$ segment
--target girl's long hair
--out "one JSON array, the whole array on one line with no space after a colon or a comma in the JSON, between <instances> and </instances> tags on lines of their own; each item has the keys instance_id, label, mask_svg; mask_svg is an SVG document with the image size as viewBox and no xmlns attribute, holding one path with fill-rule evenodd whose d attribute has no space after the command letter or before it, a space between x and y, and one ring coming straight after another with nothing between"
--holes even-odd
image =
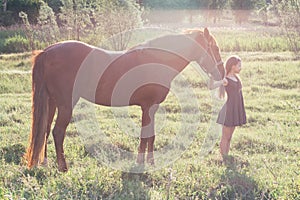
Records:
<instances>
[{"instance_id":1,"label":"girl's long hair","mask_svg":"<svg viewBox=\"0 0 300 200\"><path fill-rule=\"evenodd\" d=\"M231 56L226 60L225 69L226 70L225 77L228 75L232 68L232 66L237 65L240 61L241 63L241 58L239 56L235 55L234 55L232 56ZM219 96L222 100L225 96L225 88L222 84L219 89ZM239 78L238 76L237 78Z\"/></svg>"}]
</instances>

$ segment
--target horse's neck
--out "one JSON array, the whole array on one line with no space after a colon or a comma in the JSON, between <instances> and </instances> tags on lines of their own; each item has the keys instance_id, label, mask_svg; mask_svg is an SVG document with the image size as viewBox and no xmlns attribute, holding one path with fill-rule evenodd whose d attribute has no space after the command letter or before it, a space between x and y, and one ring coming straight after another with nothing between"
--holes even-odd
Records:
<instances>
[{"instance_id":1,"label":"horse's neck","mask_svg":"<svg viewBox=\"0 0 300 200\"><path fill-rule=\"evenodd\" d=\"M182 34L178 35L169 35L154 39L147 42L140 46L140 48L156 48L162 50L169 51L167 52L173 53L181 57L189 62L194 61L198 59L201 48L199 48L199 44L191 37L186 35L180 35Z\"/></svg>"}]
</instances>

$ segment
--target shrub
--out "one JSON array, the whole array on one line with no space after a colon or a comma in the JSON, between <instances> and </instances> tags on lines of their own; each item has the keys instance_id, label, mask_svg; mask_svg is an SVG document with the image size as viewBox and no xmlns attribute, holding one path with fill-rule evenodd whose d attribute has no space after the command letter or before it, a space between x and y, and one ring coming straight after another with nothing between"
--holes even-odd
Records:
<instances>
[{"instance_id":1,"label":"shrub","mask_svg":"<svg viewBox=\"0 0 300 200\"><path fill-rule=\"evenodd\" d=\"M292 51L296 54L294 55L300 56L300 44L299 40L300 36L300 5L298 1L290 0L286 1L274 0L272 1L273 7L273 9L278 18L283 33L287 39L291 51Z\"/></svg>"},{"instance_id":2,"label":"shrub","mask_svg":"<svg viewBox=\"0 0 300 200\"><path fill-rule=\"evenodd\" d=\"M15 22L15 21L13 17L13 12L9 11L4 12L0 11L0 26L10 26L16 23Z\"/></svg>"},{"instance_id":3,"label":"shrub","mask_svg":"<svg viewBox=\"0 0 300 200\"><path fill-rule=\"evenodd\" d=\"M4 41L4 50L3 48L4 53L17 53L27 51L30 49L29 41L27 39L20 35L15 35L15 36L8 38Z\"/></svg>"}]
</instances>

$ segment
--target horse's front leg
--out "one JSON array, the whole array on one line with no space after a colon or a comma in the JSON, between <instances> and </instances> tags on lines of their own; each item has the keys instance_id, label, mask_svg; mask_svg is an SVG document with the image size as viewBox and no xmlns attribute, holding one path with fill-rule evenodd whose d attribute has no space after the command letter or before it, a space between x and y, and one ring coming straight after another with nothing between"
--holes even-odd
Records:
<instances>
[{"instance_id":1,"label":"horse's front leg","mask_svg":"<svg viewBox=\"0 0 300 200\"><path fill-rule=\"evenodd\" d=\"M140 144L138 148L138 152L137 161L135 161L139 164L144 164L145 158L145 154L147 143L147 138L142 138L142 134L141 133Z\"/></svg>"},{"instance_id":2,"label":"horse's front leg","mask_svg":"<svg viewBox=\"0 0 300 200\"><path fill-rule=\"evenodd\" d=\"M152 164L150 165L154 165L155 164L154 159L154 145L155 135L152 136L147 139L148 145L148 150L147 159L147 163Z\"/></svg>"},{"instance_id":3,"label":"horse's front leg","mask_svg":"<svg viewBox=\"0 0 300 200\"><path fill-rule=\"evenodd\" d=\"M142 115L142 125L140 143L138 154L137 163L139 164L143 164L145 159L145 156L146 148L148 148L147 161L148 163L153 164L154 164L154 155L153 153L154 149L155 129L155 118L154 116L158 108L158 105L154 104L156 105L154 105L150 107L142 107L143 114Z\"/></svg>"}]
</instances>

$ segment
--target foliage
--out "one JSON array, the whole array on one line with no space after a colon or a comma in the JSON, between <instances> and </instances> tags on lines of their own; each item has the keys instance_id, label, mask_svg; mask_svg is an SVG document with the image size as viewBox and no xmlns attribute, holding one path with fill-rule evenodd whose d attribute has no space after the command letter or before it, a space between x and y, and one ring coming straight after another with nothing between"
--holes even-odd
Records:
<instances>
[{"instance_id":1,"label":"foliage","mask_svg":"<svg viewBox=\"0 0 300 200\"><path fill-rule=\"evenodd\" d=\"M236 10L250 10L255 8L255 5L257 1L255 0L230 0L230 5L231 9Z\"/></svg>"},{"instance_id":2,"label":"foliage","mask_svg":"<svg viewBox=\"0 0 300 200\"><path fill-rule=\"evenodd\" d=\"M145 0L141 1L129 0L112 0L114 1L106 0L44 0L54 12L57 18L58 25L62 25L58 18L59 14L64 23L68 23L70 27L72 24L77 27L72 26L75 36L71 36L77 38L79 34L74 32L84 32L85 27L90 27L92 23L89 18L93 18L93 8L100 6L104 7L109 4L116 6L127 4L135 4L135 2L142 2L143 7L146 9L218 9L231 8L236 10L241 9L246 10L253 9L257 7L261 8L266 4L264 0L189 0ZM0 20L0 25L6 26L21 22L21 21L18 15L20 11L27 14L29 23L34 25L39 21L37 20L41 4L42 4L43 0L11 0L7 2L7 12L2 12L2 3L0 6L1 11L0 13L1 19L4 19L4 16L7 20ZM69 19L67 14L70 14L69 18L73 17L73 21Z\"/></svg>"},{"instance_id":3,"label":"foliage","mask_svg":"<svg viewBox=\"0 0 300 200\"><path fill-rule=\"evenodd\" d=\"M179 9L194 8L205 7L209 4L209 0L202 1L196 0L143 0L143 5L148 8L161 9Z\"/></svg>"},{"instance_id":4,"label":"foliage","mask_svg":"<svg viewBox=\"0 0 300 200\"><path fill-rule=\"evenodd\" d=\"M117 41L112 41L109 48L116 50L124 50L127 46L131 36L130 30L137 29L135 28L141 27L142 23L142 17L141 19L142 12L141 8L132 0L124 1L115 0L111 1L105 1L97 9L94 17L96 25L97 26L96 31L103 34L102 37L108 38L114 35L119 35L116 37Z\"/></svg>"},{"instance_id":5,"label":"foliage","mask_svg":"<svg viewBox=\"0 0 300 200\"><path fill-rule=\"evenodd\" d=\"M86 0L62 0L63 7L62 5L61 10L61 14L60 12L59 17L64 27L68 30L69 30L70 36L69 34L69 39L75 39L80 40L81 35L82 35L87 31L89 30L88 27L92 27L93 23L92 25L90 14L92 13L92 9Z\"/></svg>"},{"instance_id":6,"label":"foliage","mask_svg":"<svg viewBox=\"0 0 300 200\"><path fill-rule=\"evenodd\" d=\"M25 34L27 39L28 40L30 45L30 49L33 50L35 49L34 34L35 30L34 30L29 22L28 17L28 16L25 12L21 11L19 14L19 16L22 20Z\"/></svg>"},{"instance_id":7,"label":"foliage","mask_svg":"<svg viewBox=\"0 0 300 200\"><path fill-rule=\"evenodd\" d=\"M18 28L14 27L15 28L10 27L12 28L3 28L0 32L0 54L5 52L6 51L4 45L5 41L9 38L14 37L16 35L20 35L24 36L24 35L23 31Z\"/></svg>"},{"instance_id":8,"label":"foliage","mask_svg":"<svg viewBox=\"0 0 300 200\"><path fill-rule=\"evenodd\" d=\"M57 24L55 15L51 7L48 6L47 3L43 2L41 2L41 6L39 12L37 27L38 31L36 32L38 40L42 43L49 45L59 40L59 28Z\"/></svg>"},{"instance_id":9,"label":"foliage","mask_svg":"<svg viewBox=\"0 0 300 200\"><path fill-rule=\"evenodd\" d=\"M223 9L225 8L227 4L227 0L210 0L210 2L208 6L209 9Z\"/></svg>"},{"instance_id":10,"label":"foliage","mask_svg":"<svg viewBox=\"0 0 300 200\"><path fill-rule=\"evenodd\" d=\"M200 9L222 9L229 6L232 9L239 10L237 9L248 10L253 9L257 6L262 6L266 3L265 2L264 0L215 0L175 0L177 1L171 0L142 0L143 4L146 8L163 9Z\"/></svg>"},{"instance_id":11,"label":"foliage","mask_svg":"<svg viewBox=\"0 0 300 200\"><path fill-rule=\"evenodd\" d=\"M63 5L61 0L44 0L44 2L48 4L52 9L56 15L60 13L60 10Z\"/></svg>"},{"instance_id":12,"label":"foliage","mask_svg":"<svg viewBox=\"0 0 300 200\"><path fill-rule=\"evenodd\" d=\"M37 24L30 23L27 13L20 11L19 16L23 23L22 29L23 29L31 50L43 48L50 44L51 44L60 40L73 39L79 40L83 39L92 44L99 45L103 38L116 34L120 34L120 40L113 43L111 47L115 49L124 49L128 45L128 41L131 37L130 34L124 34L123 32L139 27L142 23L141 15L142 11L138 5L132 0L123 2L118 0L112 1L104 1L100 0L90 1L83 0L79 1L64 0L58 20L62 26L59 28L57 24L57 19L52 9L45 3L41 1L40 4L39 16L37 19ZM1 48L1 38L0 41L0 51L4 52Z\"/></svg>"},{"instance_id":13,"label":"foliage","mask_svg":"<svg viewBox=\"0 0 300 200\"><path fill-rule=\"evenodd\" d=\"M39 10L40 2L39 0L11 0L7 1L7 11L11 12L12 14L12 20L16 22L20 22L19 13L19 12L23 12L22 11L28 14L28 19L30 23L36 23L38 15Z\"/></svg>"},{"instance_id":14,"label":"foliage","mask_svg":"<svg viewBox=\"0 0 300 200\"><path fill-rule=\"evenodd\" d=\"M251 13L250 10L253 9L254 9L256 1L254 0L230 0L230 8L232 9L235 16L235 19L236 23L241 24L244 22L247 22L249 17Z\"/></svg>"},{"instance_id":15,"label":"foliage","mask_svg":"<svg viewBox=\"0 0 300 200\"><path fill-rule=\"evenodd\" d=\"M4 53L21 52L25 52L29 50L29 41L27 39L20 35L16 35L14 36L9 38L5 40L4 45Z\"/></svg>"},{"instance_id":16,"label":"foliage","mask_svg":"<svg viewBox=\"0 0 300 200\"><path fill-rule=\"evenodd\" d=\"M92 1L80 0L75 1L71 0L62 0L63 5L61 8L61 13L59 16L61 21L63 25L69 32L69 39L76 39L78 40L82 37L79 35L85 35L83 36L94 34L94 38L95 37L101 38L100 39L132 29L136 28L142 24L141 11L138 5L132 0L123 1L115 0L111 1L97 0ZM123 41L123 45L127 43ZM93 39L97 41L96 38Z\"/></svg>"},{"instance_id":17,"label":"foliage","mask_svg":"<svg viewBox=\"0 0 300 200\"><path fill-rule=\"evenodd\" d=\"M297 1L293 0L284 1L274 0L271 5L278 18L280 24L284 34L288 40L290 46L294 53L300 56L300 2L296 0Z\"/></svg>"},{"instance_id":18,"label":"foliage","mask_svg":"<svg viewBox=\"0 0 300 200\"><path fill-rule=\"evenodd\" d=\"M3 12L1 9L0 14L0 26L10 26L16 23L14 18L13 16L14 12L13 11L9 11Z\"/></svg>"},{"instance_id":19,"label":"foliage","mask_svg":"<svg viewBox=\"0 0 300 200\"><path fill-rule=\"evenodd\" d=\"M248 32L240 32L240 30L224 30L214 31L214 34L222 51L229 51L233 52L240 51L254 52L258 51L275 53L285 51L291 51L293 50L286 41L286 36L282 35L277 27L268 27L258 26L259 30L252 31ZM0 31L0 52L5 52L4 45L5 40L16 35L20 35L27 38L22 30L18 29L9 29ZM105 43L105 42L99 32L95 31L95 33L88 37L84 38L84 41L87 41L88 43L97 45ZM110 44L106 48L117 49L114 45ZM44 47L41 42L40 44L35 43L35 46L40 47L38 46ZM118 45L122 46L120 41L118 41ZM151 35L149 31L149 38ZM106 37L109 37L108 33ZM129 44L130 47L132 44ZM48 41L49 43L52 41ZM251 38L251 40L248 39Z\"/></svg>"},{"instance_id":20,"label":"foliage","mask_svg":"<svg viewBox=\"0 0 300 200\"><path fill-rule=\"evenodd\" d=\"M29 22L27 13L21 12L20 11L19 16L22 20L23 24L23 29L25 33L26 37L29 41L30 45L30 49L32 50L44 48L44 47L60 40L60 33L58 25L57 26L56 18L53 11L45 2L41 1L40 3L41 5L39 10L39 14L37 20L37 24L33 24Z\"/></svg>"}]
</instances>

